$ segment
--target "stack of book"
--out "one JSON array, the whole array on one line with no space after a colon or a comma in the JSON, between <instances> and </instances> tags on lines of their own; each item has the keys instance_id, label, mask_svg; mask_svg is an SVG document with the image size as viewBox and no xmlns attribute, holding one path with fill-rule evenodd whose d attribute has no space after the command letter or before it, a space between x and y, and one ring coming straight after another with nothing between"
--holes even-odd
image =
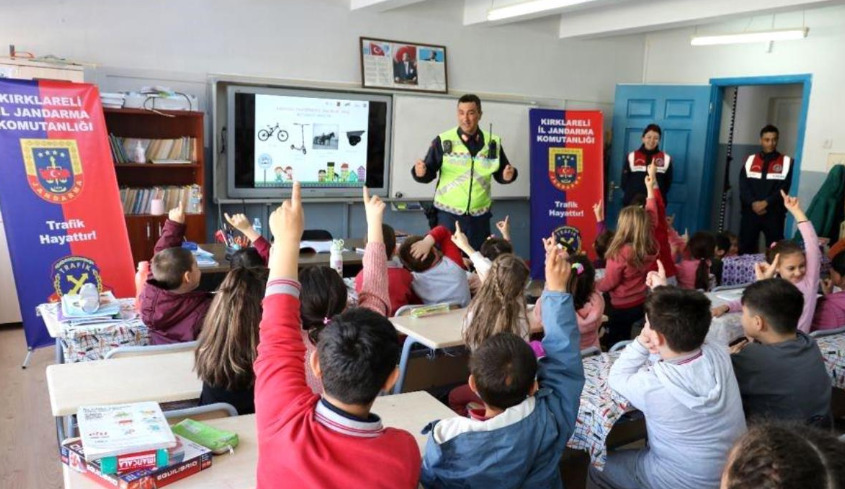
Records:
<instances>
[{"instance_id":1,"label":"stack of book","mask_svg":"<svg viewBox=\"0 0 845 489\"><path fill-rule=\"evenodd\" d=\"M144 188L121 188L120 193L124 214L149 214L151 210L150 203L152 199L160 199L164 201L164 210L176 208L180 202L186 202L185 213L190 214L202 214L202 189L198 184L182 186L171 186Z\"/></svg>"},{"instance_id":2,"label":"stack of book","mask_svg":"<svg viewBox=\"0 0 845 489\"><path fill-rule=\"evenodd\" d=\"M101 99L101 103L104 108L122 108L126 97L126 94L118 92L101 92L100 95Z\"/></svg>"},{"instance_id":3,"label":"stack of book","mask_svg":"<svg viewBox=\"0 0 845 489\"><path fill-rule=\"evenodd\" d=\"M109 136L113 159L117 164L132 163L138 163L129 155L135 155L137 145L144 149L145 160L157 164L188 164L196 161L197 150L196 145L196 138L184 137L173 139L148 139L121 137L110 134Z\"/></svg>"},{"instance_id":4,"label":"stack of book","mask_svg":"<svg viewBox=\"0 0 845 489\"><path fill-rule=\"evenodd\" d=\"M210 467L212 462L210 450L189 440L173 434L157 403L148 402L122 405L81 407L77 415L81 437L62 442L61 451L62 462L107 487L118 487L123 489L160 488Z\"/></svg>"},{"instance_id":5,"label":"stack of book","mask_svg":"<svg viewBox=\"0 0 845 489\"><path fill-rule=\"evenodd\" d=\"M100 294L99 299L99 308L94 312L88 313L83 310L81 304L81 297L77 294L66 294L61 297L61 306L57 312L57 319L73 326L89 324L109 323L114 321L120 317L120 304L111 291L107 291Z\"/></svg>"}]
</instances>

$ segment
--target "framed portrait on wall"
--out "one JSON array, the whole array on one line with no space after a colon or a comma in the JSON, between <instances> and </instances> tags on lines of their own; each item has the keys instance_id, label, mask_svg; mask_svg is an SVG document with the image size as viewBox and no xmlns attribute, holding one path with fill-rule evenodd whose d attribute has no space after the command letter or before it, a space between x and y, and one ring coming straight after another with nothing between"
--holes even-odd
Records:
<instances>
[{"instance_id":1,"label":"framed portrait on wall","mask_svg":"<svg viewBox=\"0 0 845 489\"><path fill-rule=\"evenodd\" d=\"M444 46L362 37L360 37L360 51L362 82L363 88L376 88L441 93L448 93L446 50Z\"/></svg>"}]
</instances>

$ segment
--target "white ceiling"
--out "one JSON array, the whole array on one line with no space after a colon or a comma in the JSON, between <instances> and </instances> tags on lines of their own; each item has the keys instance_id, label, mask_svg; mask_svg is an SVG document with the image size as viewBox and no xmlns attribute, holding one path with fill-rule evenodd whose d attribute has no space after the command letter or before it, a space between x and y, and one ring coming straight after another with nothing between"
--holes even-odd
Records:
<instances>
[{"instance_id":1,"label":"white ceiling","mask_svg":"<svg viewBox=\"0 0 845 489\"><path fill-rule=\"evenodd\" d=\"M845 4L845 0L571 0L562 4L576 4L494 22L486 20L490 10L517 4L533 3L538 0L463 0L463 22L464 26L479 25L497 26L504 24L556 20L557 36L562 39L590 39L644 33L690 26L702 26L745 19L757 20L762 17L769 19L765 22L784 28L783 13ZM418 10L429 2L432 9L441 7L439 0L347 0L351 11L383 12L411 8ZM787 27L800 27L800 16L789 15L789 23L799 23ZM451 0L456 3L461 0Z\"/></svg>"}]
</instances>

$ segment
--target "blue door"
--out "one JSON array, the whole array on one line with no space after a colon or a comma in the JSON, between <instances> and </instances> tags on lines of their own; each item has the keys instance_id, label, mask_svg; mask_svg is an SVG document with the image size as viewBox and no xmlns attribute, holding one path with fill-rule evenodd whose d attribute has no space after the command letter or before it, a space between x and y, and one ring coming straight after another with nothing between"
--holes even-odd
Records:
<instances>
[{"instance_id":1,"label":"blue door","mask_svg":"<svg viewBox=\"0 0 845 489\"><path fill-rule=\"evenodd\" d=\"M617 85L614 108L611 156L607 181L613 184L609 186L606 207L609 226L612 230L622 203L622 191L618 187L628 153L640 147L643 129L650 123L657 123L663 129L659 147L670 155L673 168L673 180L667 200L667 215L675 215L675 229L682 234L686 228L692 233L707 226L712 198L711 194L712 162L707 150L708 132L714 130L711 121L711 100L716 91L710 86L644 85Z\"/></svg>"}]
</instances>

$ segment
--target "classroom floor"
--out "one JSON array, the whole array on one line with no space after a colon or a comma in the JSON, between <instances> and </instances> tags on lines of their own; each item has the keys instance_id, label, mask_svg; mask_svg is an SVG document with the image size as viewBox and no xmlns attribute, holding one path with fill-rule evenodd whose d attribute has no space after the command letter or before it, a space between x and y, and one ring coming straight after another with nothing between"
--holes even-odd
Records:
<instances>
[{"instance_id":1,"label":"classroom floor","mask_svg":"<svg viewBox=\"0 0 845 489\"><path fill-rule=\"evenodd\" d=\"M18 326L0 326L0 412L0 486L4 489L62 489L62 473L56 441L55 423L51 415L45 372L46 367L54 362L54 350L51 346L35 350L29 366L26 370L20 368L26 353L26 344L22 327Z\"/></svg>"}]
</instances>

